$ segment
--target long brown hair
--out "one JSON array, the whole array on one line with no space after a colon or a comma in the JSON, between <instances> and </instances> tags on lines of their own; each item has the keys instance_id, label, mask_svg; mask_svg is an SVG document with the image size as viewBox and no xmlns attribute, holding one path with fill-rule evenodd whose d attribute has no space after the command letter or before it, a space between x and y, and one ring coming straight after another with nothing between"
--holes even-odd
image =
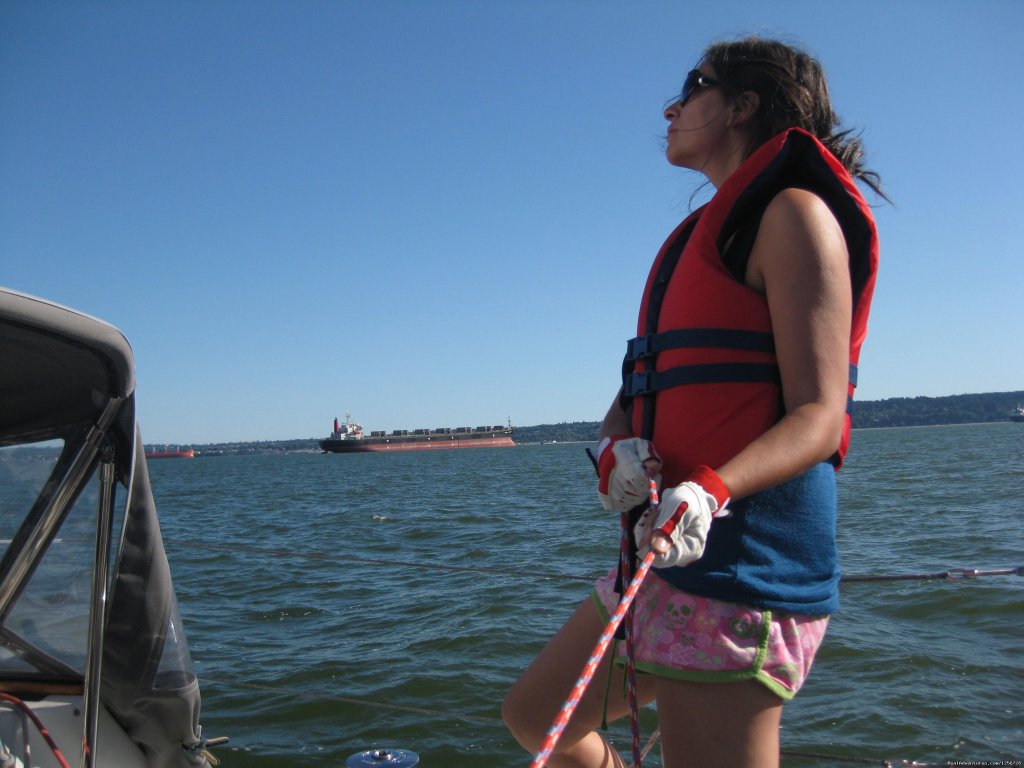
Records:
<instances>
[{"instance_id":1,"label":"long brown hair","mask_svg":"<svg viewBox=\"0 0 1024 768\"><path fill-rule=\"evenodd\" d=\"M840 131L840 121L833 109L825 74L819 62L807 53L779 41L755 37L749 37L738 40L718 42L708 48L703 58L712 68L726 97L750 90L758 95L761 104L752 120L752 133L747 155L772 137L790 127L799 127L813 134L840 160L851 176L862 181L884 199L889 200L882 190L880 175L864 166L864 147L859 137L853 135L850 129Z\"/></svg>"}]
</instances>

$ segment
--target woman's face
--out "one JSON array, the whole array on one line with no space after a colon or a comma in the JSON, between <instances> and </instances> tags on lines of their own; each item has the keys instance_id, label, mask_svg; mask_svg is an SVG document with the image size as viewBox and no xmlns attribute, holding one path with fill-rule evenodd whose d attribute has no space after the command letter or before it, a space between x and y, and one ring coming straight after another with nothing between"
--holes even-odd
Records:
<instances>
[{"instance_id":1,"label":"woman's face","mask_svg":"<svg viewBox=\"0 0 1024 768\"><path fill-rule=\"evenodd\" d=\"M727 105L714 73L707 64L703 63L688 75L680 100L670 104L664 111L664 117L669 122L666 139L666 157L672 165L698 170L703 170L718 148L727 126Z\"/></svg>"}]
</instances>

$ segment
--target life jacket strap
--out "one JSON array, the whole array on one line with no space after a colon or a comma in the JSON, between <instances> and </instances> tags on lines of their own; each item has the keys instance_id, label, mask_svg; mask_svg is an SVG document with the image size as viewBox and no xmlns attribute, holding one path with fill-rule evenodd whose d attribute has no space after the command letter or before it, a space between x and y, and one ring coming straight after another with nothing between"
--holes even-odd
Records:
<instances>
[{"instance_id":1,"label":"life jacket strap","mask_svg":"<svg viewBox=\"0 0 1024 768\"><path fill-rule=\"evenodd\" d=\"M696 384L719 383L740 383L763 382L780 384L780 375L777 365L769 363L714 363L682 366L661 371L632 372L623 377L623 397L628 398L647 395L674 387ZM850 364L850 385L856 387L857 370L856 365ZM847 412L852 404L852 397L848 397Z\"/></svg>"},{"instance_id":2,"label":"life jacket strap","mask_svg":"<svg viewBox=\"0 0 1024 768\"><path fill-rule=\"evenodd\" d=\"M633 372L624 379L623 394L627 397L640 396L679 386L710 383L742 383L759 382L780 383L779 369L775 364L763 363L718 363L682 366L662 371L653 371Z\"/></svg>"},{"instance_id":3,"label":"life jacket strap","mask_svg":"<svg viewBox=\"0 0 1024 768\"><path fill-rule=\"evenodd\" d=\"M704 328L670 330L638 337L628 340L624 363L648 358L668 349L691 348L723 348L774 353L774 341L772 333L767 332L732 329Z\"/></svg>"}]
</instances>

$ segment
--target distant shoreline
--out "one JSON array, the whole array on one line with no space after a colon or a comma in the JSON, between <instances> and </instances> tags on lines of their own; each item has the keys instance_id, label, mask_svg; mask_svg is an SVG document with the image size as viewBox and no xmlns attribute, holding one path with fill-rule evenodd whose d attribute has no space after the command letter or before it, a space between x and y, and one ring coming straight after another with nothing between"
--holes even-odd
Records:
<instances>
[{"instance_id":1,"label":"distant shoreline","mask_svg":"<svg viewBox=\"0 0 1024 768\"><path fill-rule=\"evenodd\" d=\"M1018 391L931 397L894 398L872 401L853 401L850 410L854 430L971 425L1010 422L1010 416L1019 405L1024 404L1024 390ZM220 443L167 445L158 443L146 444L146 449L193 449L201 456L251 454L317 452L320 436L288 440L224 442ZM587 421L514 427L513 438L517 444L569 443L597 442L601 421Z\"/></svg>"},{"instance_id":2,"label":"distant shoreline","mask_svg":"<svg viewBox=\"0 0 1024 768\"><path fill-rule=\"evenodd\" d=\"M1009 418L1002 420L982 421L947 423L923 424L891 425L877 426L853 427L853 431L867 431L891 429L932 428L959 426L975 426L988 425L1002 423L1012 423Z\"/></svg>"},{"instance_id":3,"label":"distant shoreline","mask_svg":"<svg viewBox=\"0 0 1024 768\"><path fill-rule=\"evenodd\" d=\"M898 429L906 427L939 427L978 424L1010 423L1010 417L1024 401L1024 389L1012 392L990 392L979 394L956 394L939 397L892 397L882 400L854 400L850 409L854 429ZM146 443L146 450L192 449L202 456L221 456L245 454L271 454L317 452L317 444L323 437L305 437L288 440L241 440L229 442L165 444L161 443ZM595 442L601 427L600 421L577 421L515 428L513 439L520 444L532 444L550 442Z\"/></svg>"}]
</instances>

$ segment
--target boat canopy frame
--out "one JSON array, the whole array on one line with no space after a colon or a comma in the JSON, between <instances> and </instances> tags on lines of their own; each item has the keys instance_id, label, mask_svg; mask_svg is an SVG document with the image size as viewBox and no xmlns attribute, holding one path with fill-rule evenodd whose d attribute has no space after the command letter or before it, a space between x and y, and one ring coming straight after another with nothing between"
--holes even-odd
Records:
<instances>
[{"instance_id":1,"label":"boat canopy frame","mask_svg":"<svg viewBox=\"0 0 1024 768\"><path fill-rule=\"evenodd\" d=\"M0 447L10 459L21 448L60 442L60 452L28 510L0 510L17 527L0 560L0 649L21 666L14 670L0 669L0 687L38 693L80 691L83 698L83 766L102 765L102 744L98 743L99 709L104 706L156 768L208 767L199 725L200 695L181 621L151 490L141 435L136 422L134 358L129 342L119 330L97 318L27 295L0 287ZM79 514L80 502L95 492L96 498L84 665L70 663L27 640L7 623L68 518ZM114 538L114 521L122 515L118 538Z\"/></svg>"}]
</instances>

